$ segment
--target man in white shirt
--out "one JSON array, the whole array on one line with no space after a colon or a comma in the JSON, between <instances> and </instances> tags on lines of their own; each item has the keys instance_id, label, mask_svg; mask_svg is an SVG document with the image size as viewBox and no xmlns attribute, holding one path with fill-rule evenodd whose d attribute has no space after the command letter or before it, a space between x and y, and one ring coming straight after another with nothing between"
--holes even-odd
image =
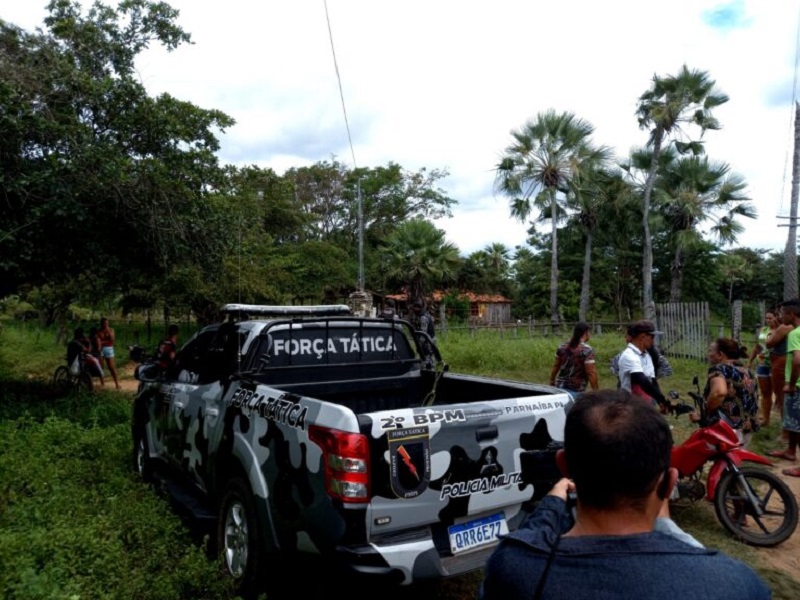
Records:
<instances>
[{"instance_id":1,"label":"man in white shirt","mask_svg":"<svg viewBox=\"0 0 800 600\"><path fill-rule=\"evenodd\" d=\"M627 331L629 342L619 359L619 372L620 388L630 391L634 395L642 398L656 406L656 404L669 408L669 403L662 393L655 378L655 367L647 350L654 345L655 335L661 334L652 322L647 320L641 320L630 324Z\"/></svg>"}]
</instances>

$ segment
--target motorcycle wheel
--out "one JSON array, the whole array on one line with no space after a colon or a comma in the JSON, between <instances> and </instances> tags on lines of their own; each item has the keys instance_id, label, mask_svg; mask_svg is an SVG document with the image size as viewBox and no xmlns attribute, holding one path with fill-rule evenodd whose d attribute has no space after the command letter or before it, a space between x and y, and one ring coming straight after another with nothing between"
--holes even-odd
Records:
<instances>
[{"instance_id":1,"label":"motorcycle wheel","mask_svg":"<svg viewBox=\"0 0 800 600\"><path fill-rule=\"evenodd\" d=\"M796 499L787 484L776 475L766 470L750 467L742 467L738 473L729 470L722 478L717 488L714 501L717 516L722 525L735 537L748 544L761 547L771 547L782 543L792 535L798 524L798 507ZM744 487L746 484L758 503L758 507L762 512L761 516L751 503Z\"/></svg>"}]
</instances>

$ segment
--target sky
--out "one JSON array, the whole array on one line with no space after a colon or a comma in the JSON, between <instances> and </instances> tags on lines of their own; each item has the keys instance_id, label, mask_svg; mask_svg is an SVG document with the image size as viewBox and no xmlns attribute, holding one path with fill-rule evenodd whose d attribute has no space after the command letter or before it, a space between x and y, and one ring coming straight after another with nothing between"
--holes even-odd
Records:
<instances>
[{"instance_id":1,"label":"sky","mask_svg":"<svg viewBox=\"0 0 800 600\"><path fill-rule=\"evenodd\" d=\"M509 199L494 193L494 168L515 130L544 110L569 111L594 126L593 143L610 147L619 162L648 139L634 117L638 97L649 88L653 77L675 74L684 66L706 71L730 100L713 112L723 127L704 136L708 158L724 162L747 182L747 192L758 212L757 220L746 219L737 246L773 250L785 248L790 202L800 0L673 0L667 3L644 0L538 0L292 0L170 0L179 13L178 24L192 36L193 45L184 45L170 53L151 47L136 63L142 81L151 94L167 93L205 108L222 110L237 122L220 136L222 164L255 165L278 172L335 159L350 167L378 167L393 162L410 171L440 169L450 173L438 186L458 202L451 217L434 222L465 255L498 241L511 248L525 244L527 226L510 217ZM0 0L0 18L30 30L42 25L47 0Z\"/></svg>"}]
</instances>

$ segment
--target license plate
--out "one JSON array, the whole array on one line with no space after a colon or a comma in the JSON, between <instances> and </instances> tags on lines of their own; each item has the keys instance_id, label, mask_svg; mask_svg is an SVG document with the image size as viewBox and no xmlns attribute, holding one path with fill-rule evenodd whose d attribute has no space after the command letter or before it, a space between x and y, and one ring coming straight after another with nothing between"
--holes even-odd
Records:
<instances>
[{"instance_id":1,"label":"license plate","mask_svg":"<svg viewBox=\"0 0 800 600\"><path fill-rule=\"evenodd\" d=\"M498 513L493 515L461 524L448 527L448 532L452 554L460 553L490 544L497 540L500 535L509 533L507 523L502 513Z\"/></svg>"}]
</instances>

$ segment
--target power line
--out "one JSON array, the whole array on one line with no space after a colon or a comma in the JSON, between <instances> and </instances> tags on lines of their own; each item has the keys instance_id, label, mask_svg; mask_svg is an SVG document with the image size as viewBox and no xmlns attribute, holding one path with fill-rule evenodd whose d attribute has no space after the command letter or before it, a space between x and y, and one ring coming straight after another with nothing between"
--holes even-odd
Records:
<instances>
[{"instance_id":1,"label":"power line","mask_svg":"<svg viewBox=\"0 0 800 600\"><path fill-rule=\"evenodd\" d=\"M342 87L341 79L337 62L334 44L327 4L327 0L324 0L325 12L332 53L338 84L343 111L347 134L352 156L354 171L357 166L351 136L345 103Z\"/></svg>"}]
</instances>

